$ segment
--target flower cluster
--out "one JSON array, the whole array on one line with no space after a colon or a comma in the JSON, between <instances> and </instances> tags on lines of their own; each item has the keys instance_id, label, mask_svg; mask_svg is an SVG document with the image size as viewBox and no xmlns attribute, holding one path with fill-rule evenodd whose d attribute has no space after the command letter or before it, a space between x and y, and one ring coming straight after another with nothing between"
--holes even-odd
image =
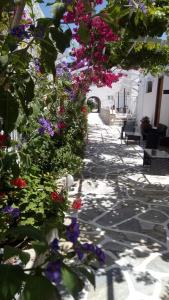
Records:
<instances>
[{"instance_id":1,"label":"flower cluster","mask_svg":"<svg viewBox=\"0 0 169 300\"><path fill-rule=\"evenodd\" d=\"M39 74L43 73L42 72L42 70L39 59L37 58L34 59L35 71Z\"/></svg>"},{"instance_id":2,"label":"flower cluster","mask_svg":"<svg viewBox=\"0 0 169 300\"><path fill-rule=\"evenodd\" d=\"M7 214L13 218L18 218L20 214L20 210L17 208L13 208L13 207L9 205L7 206L2 210L3 212L3 213Z\"/></svg>"},{"instance_id":3,"label":"flower cluster","mask_svg":"<svg viewBox=\"0 0 169 300\"><path fill-rule=\"evenodd\" d=\"M66 236L68 240L74 244L76 243L80 233L79 226L78 222L77 224L77 220L76 218L72 218L71 220L71 224L66 227Z\"/></svg>"},{"instance_id":4,"label":"flower cluster","mask_svg":"<svg viewBox=\"0 0 169 300\"><path fill-rule=\"evenodd\" d=\"M38 122L41 126L38 130L41 135L46 134L44 133L48 133L52 138L54 135L54 129L53 131L52 126L50 122L50 121L44 118L40 118L38 121Z\"/></svg>"},{"instance_id":5,"label":"flower cluster","mask_svg":"<svg viewBox=\"0 0 169 300\"><path fill-rule=\"evenodd\" d=\"M57 192L51 192L50 196L53 201L53 202L60 203L64 201L64 199L63 195L62 195Z\"/></svg>"},{"instance_id":6,"label":"flower cluster","mask_svg":"<svg viewBox=\"0 0 169 300\"><path fill-rule=\"evenodd\" d=\"M45 276L52 282L56 284L58 284L60 282L61 278L61 263L58 259L57 261L53 261L49 262L45 270Z\"/></svg>"},{"instance_id":7,"label":"flower cluster","mask_svg":"<svg viewBox=\"0 0 169 300\"><path fill-rule=\"evenodd\" d=\"M64 61L61 62L56 65L56 75L59 77L65 77L69 79L70 81L71 77L71 73L70 70L68 66L68 63Z\"/></svg>"},{"instance_id":8,"label":"flower cluster","mask_svg":"<svg viewBox=\"0 0 169 300\"><path fill-rule=\"evenodd\" d=\"M25 38L28 39L30 38L30 35L26 29L25 25L24 24L20 25L19 25L11 29L10 33L12 33L10 34L18 38L18 39L22 39L21 40Z\"/></svg>"},{"instance_id":9,"label":"flower cluster","mask_svg":"<svg viewBox=\"0 0 169 300\"><path fill-rule=\"evenodd\" d=\"M72 208L76 210L82 209L80 208L83 206L81 198L77 198L79 199L75 199L72 205Z\"/></svg>"},{"instance_id":10,"label":"flower cluster","mask_svg":"<svg viewBox=\"0 0 169 300\"><path fill-rule=\"evenodd\" d=\"M105 263L105 254L100 247L94 245L89 243L85 243L83 244L82 245L82 249L88 252L90 252L95 255L100 263L103 264Z\"/></svg>"},{"instance_id":11,"label":"flower cluster","mask_svg":"<svg viewBox=\"0 0 169 300\"><path fill-rule=\"evenodd\" d=\"M25 188L27 185L26 181L21 178L14 178L16 179L12 179L10 182L12 186L13 185L19 188L20 189Z\"/></svg>"},{"instance_id":12,"label":"flower cluster","mask_svg":"<svg viewBox=\"0 0 169 300\"><path fill-rule=\"evenodd\" d=\"M95 84L99 87L106 86L111 87L113 82L115 82L119 79L119 75L112 74L111 70L107 71L106 66L107 61L108 63L108 57L105 50L108 43L116 42L119 41L119 37L115 34L106 22L98 16L93 17L91 12L95 5L102 4L103 2L102 0L94 1L89 1L91 6L91 10L87 9L83 0L77 0L73 10L67 12L64 16L64 23L75 23L77 28L74 28L73 38L80 44L79 48L72 49L72 55L75 61L72 65L72 70L82 68L85 70L79 74L75 74L72 79L73 79L73 84L75 91L80 90L85 93L88 92L91 83ZM88 31L89 41L86 43L81 39L80 30L79 31L80 26L85 26L85 31Z\"/></svg>"}]
</instances>

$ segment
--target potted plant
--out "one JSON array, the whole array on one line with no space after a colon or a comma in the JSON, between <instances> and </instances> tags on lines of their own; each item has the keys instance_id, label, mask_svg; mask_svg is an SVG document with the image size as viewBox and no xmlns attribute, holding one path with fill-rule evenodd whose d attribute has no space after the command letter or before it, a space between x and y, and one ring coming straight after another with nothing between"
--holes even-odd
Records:
<instances>
[{"instance_id":1,"label":"potted plant","mask_svg":"<svg viewBox=\"0 0 169 300\"><path fill-rule=\"evenodd\" d=\"M143 136L143 140L145 140L147 135L150 131L152 129L152 125L150 124L150 120L148 116L146 116L141 119L141 123L140 127L142 136Z\"/></svg>"}]
</instances>

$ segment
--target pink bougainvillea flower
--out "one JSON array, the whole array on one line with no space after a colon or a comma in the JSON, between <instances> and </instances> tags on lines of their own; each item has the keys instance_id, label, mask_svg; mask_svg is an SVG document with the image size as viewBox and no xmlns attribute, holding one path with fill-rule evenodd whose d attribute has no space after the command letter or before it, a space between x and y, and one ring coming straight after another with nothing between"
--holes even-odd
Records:
<instances>
[{"instance_id":1,"label":"pink bougainvillea flower","mask_svg":"<svg viewBox=\"0 0 169 300\"><path fill-rule=\"evenodd\" d=\"M12 179L10 182L12 186L13 185L21 189L27 186L27 185L26 181L21 178L14 178L16 179Z\"/></svg>"},{"instance_id":2,"label":"pink bougainvillea flower","mask_svg":"<svg viewBox=\"0 0 169 300\"><path fill-rule=\"evenodd\" d=\"M57 192L51 192L50 196L53 201L53 202L57 202L58 203L63 202L64 198L62 195Z\"/></svg>"},{"instance_id":3,"label":"pink bougainvillea flower","mask_svg":"<svg viewBox=\"0 0 169 300\"><path fill-rule=\"evenodd\" d=\"M83 206L81 198L76 198L78 199L75 199L72 205L72 208L77 210L81 209L82 205Z\"/></svg>"}]
</instances>

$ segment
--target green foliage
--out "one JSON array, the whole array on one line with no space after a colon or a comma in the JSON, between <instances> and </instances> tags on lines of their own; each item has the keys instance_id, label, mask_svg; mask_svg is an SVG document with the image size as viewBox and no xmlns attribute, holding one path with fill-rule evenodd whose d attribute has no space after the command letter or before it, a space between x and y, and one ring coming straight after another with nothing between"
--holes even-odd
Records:
<instances>
[{"instance_id":1,"label":"green foliage","mask_svg":"<svg viewBox=\"0 0 169 300\"><path fill-rule=\"evenodd\" d=\"M25 275L23 270L22 268L18 266L14 266L6 264L1 264L0 267L0 287L1 285L0 292L0 299L3 300L11 300L14 298L15 294L19 292L21 290L22 284L25 279Z\"/></svg>"},{"instance_id":2,"label":"green foliage","mask_svg":"<svg viewBox=\"0 0 169 300\"><path fill-rule=\"evenodd\" d=\"M26 284L23 291L21 298L21 300L35 300L39 299L46 300L56 298L59 300L60 298L61 297L57 298L58 294L55 288L44 276L40 275L32 275L34 276L29 276L27 280L26 279Z\"/></svg>"},{"instance_id":3,"label":"green foliage","mask_svg":"<svg viewBox=\"0 0 169 300\"><path fill-rule=\"evenodd\" d=\"M84 286L83 282L75 272L69 268L65 266L63 266L62 269L62 276L63 282L67 289L74 298L74 299L78 299L79 291L81 291Z\"/></svg>"},{"instance_id":4,"label":"green foliage","mask_svg":"<svg viewBox=\"0 0 169 300\"><path fill-rule=\"evenodd\" d=\"M112 27L113 31L120 35L120 42L109 44L106 50L109 57L109 62L107 66L108 67L118 66L125 69L136 68L142 68L147 72L151 72L154 74L158 74L164 71L168 65L169 55L168 46L163 44L160 38L163 34L167 32L168 27L169 9L168 2L159 0L154 2L150 1L145 1L146 12L143 12L139 9L131 9L128 5L128 1L124 0L119 1L111 0L104 11L100 13L101 17ZM150 46L149 38L151 38L151 44Z\"/></svg>"},{"instance_id":5,"label":"green foliage","mask_svg":"<svg viewBox=\"0 0 169 300\"><path fill-rule=\"evenodd\" d=\"M27 253L22 251L22 250L15 248L14 248L10 246L5 246L4 249L4 257L3 255L4 260L8 260L10 258L14 256L18 256L20 260L21 260L24 265L26 265L28 262L30 258L30 255Z\"/></svg>"}]
</instances>

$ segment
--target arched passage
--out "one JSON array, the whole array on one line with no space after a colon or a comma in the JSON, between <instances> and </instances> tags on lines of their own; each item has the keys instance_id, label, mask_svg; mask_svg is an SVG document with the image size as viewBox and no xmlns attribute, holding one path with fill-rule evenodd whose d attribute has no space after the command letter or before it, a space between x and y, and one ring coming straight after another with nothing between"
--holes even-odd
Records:
<instances>
[{"instance_id":1,"label":"arched passage","mask_svg":"<svg viewBox=\"0 0 169 300\"><path fill-rule=\"evenodd\" d=\"M92 96L88 98L87 101L88 106L91 107L91 111L93 112L100 113L101 107L101 101L98 97L94 96Z\"/></svg>"}]
</instances>

